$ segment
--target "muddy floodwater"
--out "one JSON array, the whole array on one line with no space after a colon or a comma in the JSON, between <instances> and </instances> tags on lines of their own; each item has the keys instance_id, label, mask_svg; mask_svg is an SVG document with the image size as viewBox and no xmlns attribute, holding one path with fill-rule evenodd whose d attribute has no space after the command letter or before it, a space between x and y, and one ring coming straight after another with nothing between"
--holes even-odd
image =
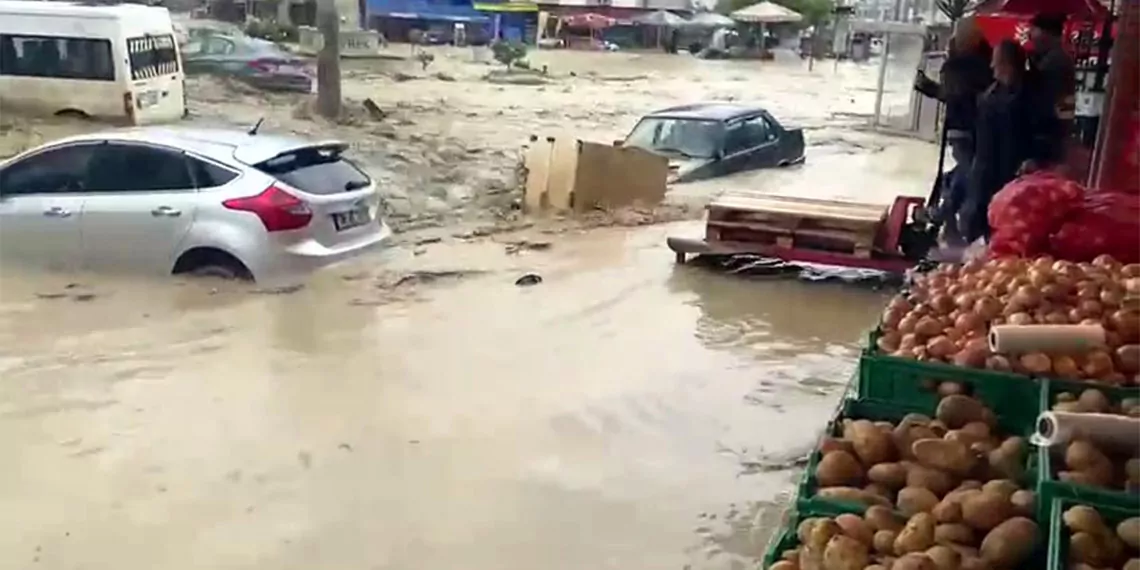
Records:
<instances>
[{"instance_id":1,"label":"muddy floodwater","mask_svg":"<svg viewBox=\"0 0 1140 570\"><path fill-rule=\"evenodd\" d=\"M317 273L301 288L259 289L243 285L83 274L48 274L0 266L0 513L0 569L220 570L734 570L752 567L776 525L806 456L852 374L862 331L872 324L887 294L860 287L731 277L673 263L665 236L701 233L699 221L595 229L521 216L515 175L519 148L531 134L567 134L604 142L623 135L646 111L674 104L715 99L763 103L781 120L806 127L807 163L801 167L760 171L669 189L674 217L695 219L706 200L725 190L746 190L887 204L897 194L921 195L928 190L936 153L927 143L881 136L864 128L874 100L875 66L825 63L808 72L800 61L714 62L652 54L536 53L531 63L551 67L542 85L500 85L484 79L490 67L458 51L442 50L427 71L408 61L352 62L344 70L351 113L335 124L312 118L305 96L259 94L226 82L194 77L188 82L193 124L249 125L264 115L269 129L345 139L379 184L398 239L390 250ZM5 117L0 122L0 156L92 125ZM384 116L367 116L355 105L372 98ZM652 213L618 224L637 225L670 218ZM538 285L515 285L528 272L542 277Z\"/></svg>"},{"instance_id":2,"label":"muddy floodwater","mask_svg":"<svg viewBox=\"0 0 1140 570\"><path fill-rule=\"evenodd\" d=\"M0 275L0 446L10 463L0 476L0 568L371 569L462 568L475 570L736 568L761 548L804 456L851 374L859 333L882 307L882 294L850 287L736 279L673 264L662 238L699 227L675 224L634 230L608 229L563 238L549 250L509 255L500 241L434 246L419 257L393 250L381 270L363 263L331 269L297 292L256 292L245 288L86 277L76 284L56 276ZM518 288L514 279L529 271L544 277L539 285Z\"/></svg>"}]
</instances>

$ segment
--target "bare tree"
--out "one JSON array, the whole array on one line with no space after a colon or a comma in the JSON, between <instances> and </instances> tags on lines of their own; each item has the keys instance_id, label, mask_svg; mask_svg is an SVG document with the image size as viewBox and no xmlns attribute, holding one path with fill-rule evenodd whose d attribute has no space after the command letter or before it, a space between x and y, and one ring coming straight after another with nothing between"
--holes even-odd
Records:
<instances>
[{"instance_id":1,"label":"bare tree","mask_svg":"<svg viewBox=\"0 0 1140 570\"><path fill-rule=\"evenodd\" d=\"M323 44L318 56L317 77L317 110L323 116L329 119L339 118L341 111L341 91L339 29L340 25L335 0L318 0L317 13L318 26L322 34Z\"/></svg>"}]
</instances>

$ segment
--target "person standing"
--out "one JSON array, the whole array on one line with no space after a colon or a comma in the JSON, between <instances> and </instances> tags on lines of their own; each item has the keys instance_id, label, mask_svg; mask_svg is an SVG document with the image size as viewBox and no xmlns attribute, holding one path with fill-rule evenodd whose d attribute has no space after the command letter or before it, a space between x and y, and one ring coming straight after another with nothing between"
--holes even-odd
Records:
<instances>
[{"instance_id":1,"label":"person standing","mask_svg":"<svg viewBox=\"0 0 1140 570\"><path fill-rule=\"evenodd\" d=\"M1065 50L1063 44L1064 23L1066 19L1064 15L1040 13L1034 16L1030 23L1029 37L1031 42L1031 52L1029 56L1029 65L1033 82L1036 88L1041 90L1043 96L1051 100L1061 129L1061 135L1056 142L1057 146L1054 151L1060 153L1066 138L1072 132L1075 115L1076 72L1073 59Z\"/></svg>"},{"instance_id":2,"label":"person standing","mask_svg":"<svg viewBox=\"0 0 1140 570\"><path fill-rule=\"evenodd\" d=\"M937 206L937 217L944 222L945 238L952 245L959 245L958 213L966 193L969 170L973 160L975 143L974 138L978 98L994 82L991 69L992 49L971 19L964 19L957 24L949 42L947 57L940 70L940 81L936 83L919 70L914 88L922 94L940 101L946 105L943 129L956 166L944 178L943 202Z\"/></svg>"},{"instance_id":3,"label":"person standing","mask_svg":"<svg viewBox=\"0 0 1140 570\"><path fill-rule=\"evenodd\" d=\"M1058 121L1049 96L1027 82L1026 53L1014 40L1003 40L993 52L992 66L995 82L982 94L978 104L975 134L975 155L970 169L965 198L960 214L959 227L965 242L970 243L990 235L987 217L989 204L995 193L1017 176L1023 164L1028 161L1045 166L1055 161L1050 148L1057 135Z\"/></svg>"}]
</instances>

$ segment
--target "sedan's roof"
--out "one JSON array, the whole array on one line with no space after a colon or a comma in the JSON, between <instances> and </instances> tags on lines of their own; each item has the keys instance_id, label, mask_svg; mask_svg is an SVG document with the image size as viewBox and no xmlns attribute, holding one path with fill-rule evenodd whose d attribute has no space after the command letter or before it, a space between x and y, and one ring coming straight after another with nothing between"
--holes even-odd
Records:
<instances>
[{"instance_id":1,"label":"sedan's roof","mask_svg":"<svg viewBox=\"0 0 1140 570\"><path fill-rule=\"evenodd\" d=\"M659 110L647 115L647 117L699 120L725 121L747 115L763 112L763 108L756 106L731 103L712 102L714 103L700 103L677 106Z\"/></svg>"},{"instance_id":2,"label":"sedan's roof","mask_svg":"<svg viewBox=\"0 0 1140 570\"><path fill-rule=\"evenodd\" d=\"M70 137L56 141L50 144L102 140L112 140L144 142L188 150L216 160L230 162L235 159L243 163L252 165L301 148L322 147L346 147L343 142L335 140L308 140L296 136L264 133L250 134L246 130L173 126L147 126L133 128L99 131Z\"/></svg>"}]
</instances>

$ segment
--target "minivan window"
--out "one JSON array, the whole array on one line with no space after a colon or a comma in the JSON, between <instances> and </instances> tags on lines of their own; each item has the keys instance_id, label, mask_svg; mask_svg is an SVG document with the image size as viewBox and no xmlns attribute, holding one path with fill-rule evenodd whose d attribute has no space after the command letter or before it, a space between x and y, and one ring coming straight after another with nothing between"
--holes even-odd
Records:
<instances>
[{"instance_id":1,"label":"minivan window","mask_svg":"<svg viewBox=\"0 0 1140 570\"><path fill-rule=\"evenodd\" d=\"M342 157L340 149L318 148L306 148L280 155L256 165L258 169L298 189L311 194L332 194L360 189L371 183L368 176L348 160Z\"/></svg>"},{"instance_id":2,"label":"minivan window","mask_svg":"<svg viewBox=\"0 0 1140 570\"><path fill-rule=\"evenodd\" d=\"M164 34L127 38L127 44L132 80L144 79L177 73L179 69L177 53L175 47L176 43L172 34Z\"/></svg>"},{"instance_id":3,"label":"minivan window","mask_svg":"<svg viewBox=\"0 0 1140 570\"><path fill-rule=\"evenodd\" d=\"M0 34L0 75L110 81L115 81L115 73L111 42L106 39L78 38L73 37Z\"/></svg>"},{"instance_id":4,"label":"minivan window","mask_svg":"<svg viewBox=\"0 0 1140 570\"><path fill-rule=\"evenodd\" d=\"M131 192L191 190L195 187L190 175L189 165L184 153L149 146L111 143L103 146L91 171L88 192Z\"/></svg>"},{"instance_id":5,"label":"minivan window","mask_svg":"<svg viewBox=\"0 0 1140 570\"><path fill-rule=\"evenodd\" d=\"M77 192L85 190L88 184L87 174L94 154L99 145L93 144L79 144L49 149L11 164L0 171L0 194L7 196L15 195Z\"/></svg>"}]
</instances>

